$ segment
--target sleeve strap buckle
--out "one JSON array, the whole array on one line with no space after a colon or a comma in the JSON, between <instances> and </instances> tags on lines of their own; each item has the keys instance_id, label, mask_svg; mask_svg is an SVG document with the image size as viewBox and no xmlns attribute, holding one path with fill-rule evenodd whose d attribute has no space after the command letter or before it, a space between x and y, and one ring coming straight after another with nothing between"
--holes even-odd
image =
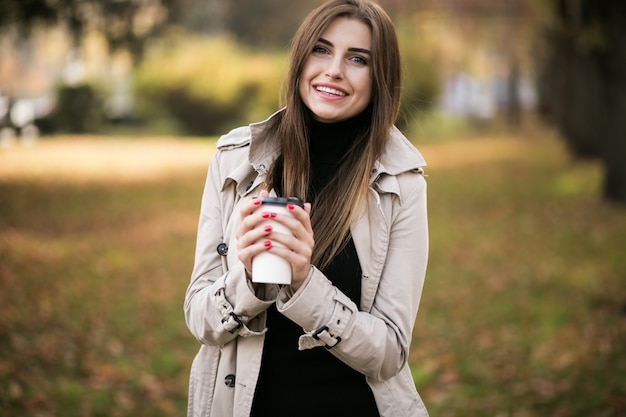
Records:
<instances>
[{"instance_id":1,"label":"sleeve strap buckle","mask_svg":"<svg viewBox=\"0 0 626 417\"><path fill-rule=\"evenodd\" d=\"M332 335L329 331L328 326L322 326L313 333L312 336L315 340L321 341L326 349L330 349L334 347L342 341L341 337Z\"/></svg>"}]
</instances>

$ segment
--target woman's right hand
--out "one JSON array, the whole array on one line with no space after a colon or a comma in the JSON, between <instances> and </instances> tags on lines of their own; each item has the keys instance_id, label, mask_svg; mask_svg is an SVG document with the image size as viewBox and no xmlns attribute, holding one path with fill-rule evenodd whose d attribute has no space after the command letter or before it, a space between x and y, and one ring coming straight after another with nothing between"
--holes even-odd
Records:
<instances>
[{"instance_id":1,"label":"woman's right hand","mask_svg":"<svg viewBox=\"0 0 626 417\"><path fill-rule=\"evenodd\" d=\"M256 211L261 205L261 198L269 195L268 191L262 190L257 198L252 199L241 206L240 212L241 220L240 225L236 233L238 254L239 260L243 263L248 278L251 278L252 262L253 257L258 254L267 250L264 244L265 240L263 238L271 233L271 228L267 230L261 227L261 224L267 221Z\"/></svg>"}]
</instances>

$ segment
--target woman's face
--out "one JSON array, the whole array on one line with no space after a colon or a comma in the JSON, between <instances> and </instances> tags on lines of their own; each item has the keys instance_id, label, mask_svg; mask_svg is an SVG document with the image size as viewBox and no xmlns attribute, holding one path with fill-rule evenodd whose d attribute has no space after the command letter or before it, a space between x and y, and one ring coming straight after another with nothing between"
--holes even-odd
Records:
<instances>
[{"instance_id":1,"label":"woman's face","mask_svg":"<svg viewBox=\"0 0 626 417\"><path fill-rule=\"evenodd\" d=\"M316 120L324 122L336 122L344 120L359 114L367 107L370 102L372 94L372 83L370 66L371 60L371 32L368 26L359 20L344 18L337 18L332 22L317 41L302 69L299 82L299 93L304 103L312 112Z\"/></svg>"}]
</instances>

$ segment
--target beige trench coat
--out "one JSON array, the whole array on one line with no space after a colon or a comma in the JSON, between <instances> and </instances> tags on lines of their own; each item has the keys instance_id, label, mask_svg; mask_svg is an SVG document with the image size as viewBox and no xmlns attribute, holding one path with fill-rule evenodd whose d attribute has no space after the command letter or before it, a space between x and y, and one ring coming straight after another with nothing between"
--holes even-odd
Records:
<instances>
[{"instance_id":1,"label":"beige trench coat","mask_svg":"<svg viewBox=\"0 0 626 417\"><path fill-rule=\"evenodd\" d=\"M275 144L255 140L265 121L233 130L219 139L217 150L210 164L202 200L194 267L184 303L185 319L191 332L202 345L191 368L188 417L249 417L261 362L265 330L266 310L275 301L280 312L303 328L299 349L325 349L364 375L373 392L380 415L384 417L424 417L428 414L417 392L407 363L412 333L423 287L428 254L426 184L422 169L426 164L421 155L397 129L392 129L385 151L371 171L370 190L366 212L350 227L362 270L362 289L360 308L341 292L314 266L300 290L293 293L286 287L268 285L255 292L247 282L242 264L237 259L235 233L240 220L238 210L239 203L258 195L266 170L276 157Z\"/></svg>"}]
</instances>

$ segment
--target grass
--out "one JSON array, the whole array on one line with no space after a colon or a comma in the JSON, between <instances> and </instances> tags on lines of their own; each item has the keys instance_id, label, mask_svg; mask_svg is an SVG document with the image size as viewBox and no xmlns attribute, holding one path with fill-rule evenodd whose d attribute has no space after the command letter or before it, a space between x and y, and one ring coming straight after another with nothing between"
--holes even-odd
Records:
<instances>
[{"instance_id":1,"label":"grass","mask_svg":"<svg viewBox=\"0 0 626 417\"><path fill-rule=\"evenodd\" d=\"M420 148L428 161L431 250L429 268L410 358L416 384L432 416L542 416L622 416L626 411L626 259L626 210L600 201L601 167L594 163L572 161L554 137L546 132L435 142ZM213 140L141 140L82 137L44 139L31 148L16 146L0 153L0 416L184 416L189 367L198 345L185 328L181 305L192 265L198 211L207 162L214 148Z\"/></svg>"}]
</instances>

